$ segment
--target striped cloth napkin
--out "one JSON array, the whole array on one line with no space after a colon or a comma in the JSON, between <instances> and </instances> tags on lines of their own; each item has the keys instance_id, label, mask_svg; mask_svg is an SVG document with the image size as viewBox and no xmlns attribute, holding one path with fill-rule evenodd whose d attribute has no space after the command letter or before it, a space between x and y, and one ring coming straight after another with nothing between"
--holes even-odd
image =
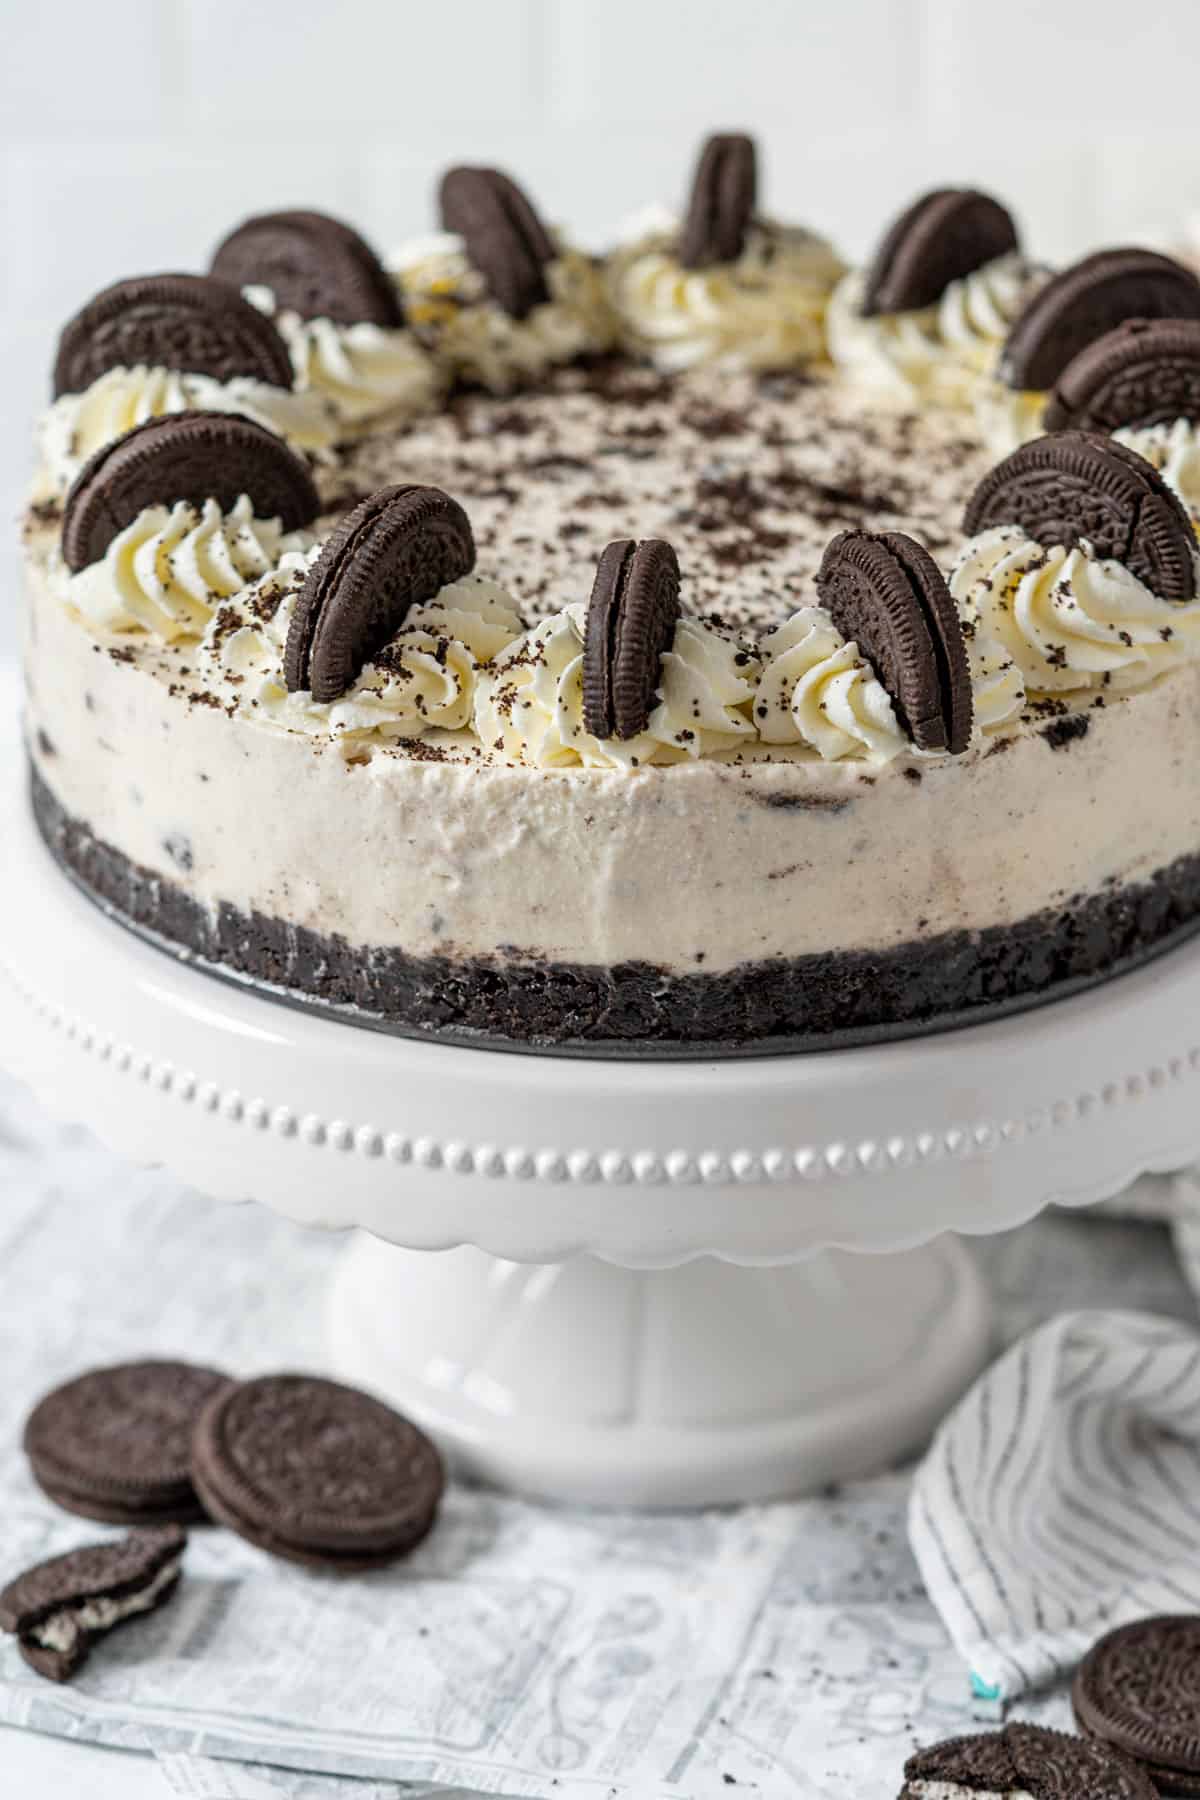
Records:
<instances>
[{"instance_id":1,"label":"striped cloth napkin","mask_svg":"<svg viewBox=\"0 0 1200 1800\"><path fill-rule=\"evenodd\" d=\"M1179 1322L1136 1312L1096 1311L1062 1315L1018 1342L990 1368L944 1422L915 1478L909 1510L910 1538L929 1594L969 1669L979 1714L991 1717L1021 1695L1067 1676L1095 1640L1115 1625L1154 1613L1200 1610L1200 1334Z\"/></svg>"}]
</instances>

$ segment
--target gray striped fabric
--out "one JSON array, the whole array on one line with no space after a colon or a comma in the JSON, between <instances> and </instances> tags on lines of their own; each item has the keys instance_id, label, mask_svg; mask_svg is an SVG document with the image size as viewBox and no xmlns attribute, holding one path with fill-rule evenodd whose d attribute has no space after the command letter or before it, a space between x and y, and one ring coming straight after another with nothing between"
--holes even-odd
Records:
<instances>
[{"instance_id":1,"label":"gray striped fabric","mask_svg":"<svg viewBox=\"0 0 1200 1800\"><path fill-rule=\"evenodd\" d=\"M969 1670L978 1701L999 1706L1068 1674L1095 1640L1114 1625L1153 1613L1200 1610L1200 1335L1185 1325L1147 1314L1107 1311L1066 1314L1023 1339L991 1367L942 1425L914 1480L909 1519L910 1538L927 1588Z\"/></svg>"}]
</instances>

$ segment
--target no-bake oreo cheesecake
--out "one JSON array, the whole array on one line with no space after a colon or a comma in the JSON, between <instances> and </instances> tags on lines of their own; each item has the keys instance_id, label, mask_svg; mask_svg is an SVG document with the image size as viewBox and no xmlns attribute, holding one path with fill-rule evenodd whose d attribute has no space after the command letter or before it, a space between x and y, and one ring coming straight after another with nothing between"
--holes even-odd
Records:
<instances>
[{"instance_id":1,"label":"no-bake oreo cheesecake","mask_svg":"<svg viewBox=\"0 0 1200 1800\"><path fill-rule=\"evenodd\" d=\"M1200 569L1183 468L1197 391L1187 306L1145 304L1154 272L1106 287L1069 362L1134 315L1152 318L1066 388L1075 411L996 466L976 419L1012 335L1048 285L995 200L943 189L903 214L859 277L814 233L760 214L753 145L730 133L706 145L682 217L639 222L606 258L590 258L543 224L523 191L495 170L455 169L441 184L442 231L380 259L350 228L307 212L258 216L229 235L206 276L140 277L99 295L64 330L27 527L27 732L36 820L63 868L116 916L204 967L384 1029L523 1047L722 1055L902 1035L1069 991L1167 945L1200 917L1200 809L1189 774L1200 748ZM886 398L855 346L919 334L927 379ZM972 320L970 346L946 322Z\"/></svg>"}]
</instances>

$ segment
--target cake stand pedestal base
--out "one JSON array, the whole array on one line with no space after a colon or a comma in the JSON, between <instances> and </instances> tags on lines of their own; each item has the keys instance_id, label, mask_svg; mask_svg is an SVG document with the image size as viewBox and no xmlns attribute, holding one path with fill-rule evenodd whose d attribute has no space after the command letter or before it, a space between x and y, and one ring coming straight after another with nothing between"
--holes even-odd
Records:
<instances>
[{"instance_id":1,"label":"cake stand pedestal base","mask_svg":"<svg viewBox=\"0 0 1200 1800\"><path fill-rule=\"evenodd\" d=\"M744 1267L705 1257L671 1269L634 1270L582 1255L556 1264L516 1263L466 1247L433 1253L403 1250L362 1235L344 1259L330 1305L333 1362L346 1379L373 1388L431 1431L465 1474L564 1501L668 1507L770 1499L874 1471L918 1448L986 1361L990 1342L988 1302L971 1258L953 1238L885 1258L830 1252L784 1267Z\"/></svg>"}]
</instances>

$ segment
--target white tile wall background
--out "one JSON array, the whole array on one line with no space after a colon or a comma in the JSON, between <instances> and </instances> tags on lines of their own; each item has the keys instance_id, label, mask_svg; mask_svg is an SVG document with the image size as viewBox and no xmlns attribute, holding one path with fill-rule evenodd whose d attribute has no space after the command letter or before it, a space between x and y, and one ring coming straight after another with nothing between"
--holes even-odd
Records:
<instances>
[{"instance_id":1,"label":"white tile wall background","mask_svg":"<svg viewBox=\"0 0 1200 1800\"><path fill-rule=\"evenodd\" d=\"M970 180L993 188L1019 208L1029 241L1049 257L1169 226L1200 207L1200 0L803 0L54 0L0 0L0 242L0 358L4 427L0 440L0 501L11 518L26 470L26 421L43 396L53 337L62 319L102 283L128 273L202 265L216 237L247 210L304 203L348 214L380 245L428 224L435 175L449 160L490 160L512 167L551 216L598 243L637 205L681 194L699 134L716 125L753 127L763 146L768 204L829 230L851 254L864 252L886 217L924 183Z\"/></svg>"}]
</instances>

